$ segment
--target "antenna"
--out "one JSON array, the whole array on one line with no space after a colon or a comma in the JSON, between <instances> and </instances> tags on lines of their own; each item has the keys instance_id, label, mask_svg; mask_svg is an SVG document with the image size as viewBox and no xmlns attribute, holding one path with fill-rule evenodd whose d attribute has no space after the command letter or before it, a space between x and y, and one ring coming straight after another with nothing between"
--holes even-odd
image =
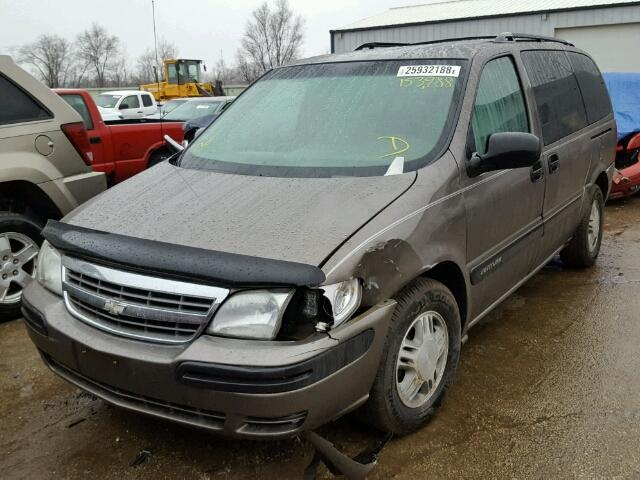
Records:
<instances>
[{"instance_id":1,"label":"antenna","mask_svg":"<svg viewBox=\"0 0 640 480\"><path fill-rule=\"evenodd\" d=\"M158 72L159 64L158 56L157 39L156 27L155 14L155 4L154 0L151 0L152 6L152 12L153 26L154 38L155 60L155 66L154 71L156 79L157 91L158 95L160 95L159 78Z\"/></svg>"}]
</instances>

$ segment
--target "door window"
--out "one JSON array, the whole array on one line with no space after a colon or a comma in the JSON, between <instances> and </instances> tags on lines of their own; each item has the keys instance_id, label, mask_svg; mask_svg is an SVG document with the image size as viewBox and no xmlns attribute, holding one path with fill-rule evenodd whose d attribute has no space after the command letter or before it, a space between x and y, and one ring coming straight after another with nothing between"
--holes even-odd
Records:
<instances>
[{"instance_id":1,"label":"door window","mask_svg":"<svg viewBox=\"0 0 640 480\"><path fill-rule=\"evenodd\" d=\"M139 108L140 106L139 100L137 95L130 95L126 97L125 97L120 105L120 109L128 108L127 109Z\"/></svg>"},{"instance_id":2,"label":"door window","mask_svg":"<svg viewBox=\"0 0 640 480\"><path fill-rule=\"evenodd\" d=\"M486 153L488 139L491 134L503 132L530 132L526 107L522 90L514 64L510 57L501 57L487 63L481 75L479 83L471 122L476 151L481 154Z\"/></svg>"},{"instance_id":3,"label":"door window","mask_svg":"<svg viewBox=\"0 0 640 480\"><path fill-rule=\"evenodd\" d=\"M585 127L587 123L585 108L575 75L568 59L564 51L527 51L521 52L526 71L532 85L538 113L542 126L542 131L544 144L548 145Z\"/></svg>"},{"instance_id":4,"label":"door window","mask_svg":"<svg viewBox=\"0 0 640 480\"><path fill-rule=\"evenodd\" d=\"M52 118L52 114L42 107L25 92L14 84L4 76L0 75L0 125L26 122L42 120Z\"/></svg>"},{"instance_id":5,"label":"door window","mask_svg":"<svg viewBox=\"0 0 640 480\"><path fill-rule=\"evenodd\" d=\"M142 94L142 102L144 107L151 107L153 104L152 100L150 95L146 94Z\"/></svg>"},{"instance_id":6,"label":"door window","mask_svg":"<svg viewBox=\"0 0 640 480\"><path fill-rule=\"evenodd\" d=\"M79 113L84 123L87 130L93 130L93 124L90 113L84 100L81 95L77 94L65 94L61 95L62 99Z\"/></svg>"},{"instance_id":7,"label":"door window","mask_svg":"<svg viewBox=\"0 0 640 480\"><path fill-rule=\"evenodd\" d=\"M584 101L588 123L591 124L611 113L611 106L607 89L601 74L598 68L595 64L592 59L585 55L573 52L566 52L574 70Z\"/></svg>"}]
</instances>

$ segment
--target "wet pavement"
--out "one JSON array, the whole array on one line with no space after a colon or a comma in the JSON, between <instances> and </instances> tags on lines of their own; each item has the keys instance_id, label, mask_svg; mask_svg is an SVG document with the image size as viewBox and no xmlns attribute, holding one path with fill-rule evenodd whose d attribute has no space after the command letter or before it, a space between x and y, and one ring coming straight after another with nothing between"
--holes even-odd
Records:
<instances>
[{"instance_id":1,"label":"wet pavement","mask_svg":"<svg viewBox=\"0 0 640 480\"><path fill-rule=\"evenodd\" d=\"M640 197L607 205L602 253L595 268L585 271L565 270L559 262L552 262L470 332L469 340L463 347L457 379L436 419L416 434L392 440L381 454L379 464L370 478L633 478L640 478ZM27 337L22 320L0 324L0 477L5 479L74 478L162 479L167 478L300 478L313 453L310 446L296 439L267 443L231 441L110 407L56 378L43 365ZM321 429L321 433L347 453L354 455L381 436L348 416ZM324 468L318 478L332 478Z\"/></svg>"}]
</instances>

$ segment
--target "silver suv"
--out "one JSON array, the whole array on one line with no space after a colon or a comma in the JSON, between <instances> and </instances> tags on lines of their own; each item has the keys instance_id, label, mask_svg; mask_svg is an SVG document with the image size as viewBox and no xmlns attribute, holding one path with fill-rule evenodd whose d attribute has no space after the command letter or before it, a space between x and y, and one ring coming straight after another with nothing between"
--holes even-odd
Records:
<instances>
[{"instance_id":1,"label":"silver suv","mask_svg":"<svg viewBox=\"0 0 640 480\"><path fill-rule=\"evenodd\" d=\"M459 40L407 46L367 45L353 53L319 57L272 70L243 93L181 153L113 189L45 229L40 280L25 291L24 311L30 334L48 366L60 376L115 405L233 436L260 438L289 436L316 427L361 406L364 419L382 429L402 435L418 428L431 418L453 380L463 339L470 328L558 253L568 267L592 266L600 249L604 209L613 171L615 127L607 91L593 59L564 41L507 34L488 39Z\"/></svg>"},{"instance_id":2,"label":"silver suv","mask_svg":"<svg viewBox=\"0 0 640 480\"><path fill-rule=\"evenodd\" d=\"M19 315L22 290L36 274L36 259L42 239L40 231L48 219L59 219L83 202L106 188L104 174L92 172L89 166L91 151L85 128L79 115L53 92L14 63L10 57L0 55L0 320L12 319Z\"/></svg>"}]
</instances>

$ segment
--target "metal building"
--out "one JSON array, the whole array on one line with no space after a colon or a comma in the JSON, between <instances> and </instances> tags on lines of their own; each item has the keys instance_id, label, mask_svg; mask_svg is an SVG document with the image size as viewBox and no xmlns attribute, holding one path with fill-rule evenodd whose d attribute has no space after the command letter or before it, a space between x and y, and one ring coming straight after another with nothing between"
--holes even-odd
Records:
<instances>
[{"instance_id":1,"label":"metal building","mask_svg":"<svg viewBox=\"0 0 640 480\"><path fill-rule=\"evenodd\" d=\"M393 8L384 13L367 18L330 32L332 52L339 53L351 51L361 44L372 42L395 42L408 43L458 37L493 35L503 32L528 33L562 38L589 52L595 59L602 71L640 71L640 1L622 0L538 0L534 1L502 0L435 0L425 4Z\"/></svg>"}]
</instances>

